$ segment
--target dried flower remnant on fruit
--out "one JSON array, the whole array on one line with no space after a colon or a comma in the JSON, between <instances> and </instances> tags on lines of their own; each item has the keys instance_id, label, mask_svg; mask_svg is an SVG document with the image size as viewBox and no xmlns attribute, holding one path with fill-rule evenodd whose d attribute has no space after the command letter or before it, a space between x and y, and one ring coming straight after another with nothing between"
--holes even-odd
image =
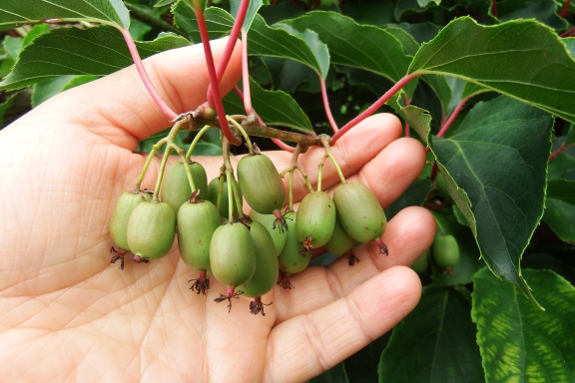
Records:
<instances>
[{"instance_id":1,"label":"dried flower remnant on fruit","mask_svg":"<svg viewBox=\"0 0 575 383\"><path fill-rule=\"evenodd\" d=\"M264 316L265 316L264 306L269 306L273 304L273 302L266 304L261 301L261 297L255 297L254 300L250 302L250 313L256 315L260 313Z\"/></svg>"},{"instance_id":2,"label":"dried flower remnant on fruit","mask_svg":"<svg viewBox=\"0 0 575 383\"><path fill-rule=\"evenodd\" d=\"M347 255L348 264L349 266L353 266L356 263L360 262L359 258L356 256L355 255L353 251L349 251L349 252Z\"/></svg>"},{"instance_id":3,"label":"dried flower remnant on fruit","mask_svg":"<svg viewBox=\"0 0 575 383\"><path fill-rule=\"evenodd\" d=\"M119 268L123 271L125 266L124 255L127 253L120 249L116 249L114 248L116 247L112 246L110 251L113 255L111 259L111 264L114 264L116 261L121 260L121 264Z\"/></svg>"},{"instance_id":4,"label":"dried flower remnant on fruit","mask_svg":"<svg viewBox=\"0 0 575 383\"><path fill-rule=\"evenodd\" d=\"M302 249L300 251L301 254L305 256L306 255L312 252L313 248L312 242L312 238L313 237L309 236L303 241L301 242L297 242L300 243L302 245Z\"/></svg>"},{"instance_id":5,"label":"dried flower remnant on fruit","mask_svg":"<svg viewBox=\"0 0 575 383\"><path fill-rule=\"evenodd\" d=\"M206 271L202 271L201 270L200 275L197 279L194 279L188 280L188 283L192 283L191 287L189 289L193 291L196 291L198 295L201 293L205 295L206 294L206 290L209 290L210 286L210 281L208 277L206 275Z\"/></svg>"},{"instance_id":6,"label":"dried flower remnant on fruit","mask_svg":"<svg viewBox=\"0 0 575 383\"><path fill-rule=\"evenodd\" d=\"M277 282L278 286L279 284L283 289L288 290L295 289L295 287L289 280L289 275L285 274L286 273L281 272Z\"/></svg>"},{"instance_id":7,"label":"dried flower remnant on fruit","mask_svg":"<svg viewBox=\"0 0 575 383\"><path fill-rule=\"evenodd\" d=\"M220 294L220 297L214 299L215 303L219 303L223 301L228 300L229 303L227 307L228 307L228 313L231 313L232 303L231 299L234 298L239 298L239 296L243 294L243 291L235 291L235 293L233 289L231 289L231 293L229 289L228 289L228 294L226 295Z\"/></svg>"},{"instance_id":8,"label":"dried flower remnant on fruit","mask_svg":"<svg viewBox=\"0 0 575 383\"><path fill-rule=\"evenodd\" d=\"M380 239L379 238L376 242L379 248L379 254L381 254L387 256L389 255L388 248L386 244Z\"/></svg>"}]
</instances>

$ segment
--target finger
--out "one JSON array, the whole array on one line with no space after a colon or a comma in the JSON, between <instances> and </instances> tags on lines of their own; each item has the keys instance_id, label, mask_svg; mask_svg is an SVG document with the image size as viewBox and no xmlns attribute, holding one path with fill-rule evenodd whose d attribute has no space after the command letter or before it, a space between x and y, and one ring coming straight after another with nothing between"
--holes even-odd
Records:
<instances>
[{"instance_id":1,"label":"finger","mask_svg":"<svg viewBox=\"0 0 575 383\"><path fill-rule=\"evenodd\" d=\"M148 93L133 65L96 81L63 93L43 104L33 113L40 114L48 112L63 122L80 124L113 143L134 151L138 141L169 127L169 122ZM163 52L144 60L144 65L158 93L177 114L195 109L206 100L206 94L209 83L209 77L201 43L193 46ZM225 74L220 85L222 96L231 90L241 77L241 61L239 44L237 44ZM211 42L216 65L223 53L228 39L225 38Z\"/></svg>"},{"instance_id":2,"label":"finger","mask_svg":"<svg viewBox=\"0 0 575 383\"><path fill-rule=\"evenodd\" d=\"M418 207L410 207L400 211L388 224L382 239L388 246L389 256L379 254L379 247L375 244L362 245L353 250L359 261L350 267L345 256L326 267L313 267L290 277L290 282L296 287L292 290L285 290L278 286L275 291L276 309L276 323L282 322L299 315L307 313L324 306L345 296L358 286L370 278L393 266L400 265L410 265L432 244L436 231L435 220L433 216L428 210Z\"/></svg>"},{"instance_id":3,"label":"finger","mask_svg":"<svg viewBox=\"0 0 575 383\"><path fill-rule=\"evenodd\" d=\"M295 317L275 327L271 332L264 381L305 381L334 366L382 335L389 330L414 308L418 302L421 294L421 284L416 273L405 267L394 267L383 272L366 281L352 291L345 297L307 314Z\"/></svg>"}]
</instances>

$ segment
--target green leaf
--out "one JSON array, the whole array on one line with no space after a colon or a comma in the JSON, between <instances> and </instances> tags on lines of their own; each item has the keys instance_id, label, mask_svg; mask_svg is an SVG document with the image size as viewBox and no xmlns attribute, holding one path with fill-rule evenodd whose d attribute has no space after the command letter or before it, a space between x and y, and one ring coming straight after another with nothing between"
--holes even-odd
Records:
<instances>
[{"instance_id":1,"label":"green leaf","mask_svg":"<svg viewBox=\"0 0 575 383\"><path fill-rule=\"evenodd\" d=\"M66 90L94 80L98 78L97 76L74 76L70 75L68 76L64 76L46 79L35 84L32 95L32 105L34 108L54 96Z\"/></svg>"},{"instance_id":2,"label":"green leaf","mask_svg":"<svg viewBox=\"0 0 575 383\"><path fill-rule=\"evenodd\" d=\"M247 32L250 29L252 22L262 5L262 0L250 0L249 3L248 8L244 22L241 29ZM241 0L230 0L230 10L232 15L235 19L239 9L240 3L241 5Z\"/></svg>"},{"instance_id":3,"label":"green leaf","mask_svg":"<svg viewBox=\"0 0 575 383\"><path fill-rule=\"evenodd\" d=\"M489 90L477 84L469 82L466 82L463 88L463 93L462 91L461 99L465 99L466 98L468 99L482 93L488 92Z\"/></svg>"},{"instance_id":4,"label":"green leaf","mask_svg":"<svg viewBox=\"0 0 575 383\"><path fill-rule=\"evenodd\" d=\"M473 275L484 266L484 262L480 258L480 253L472 233L469 227L463 226L459 223L456 217L448 210L432 211L437 223L437 235L446 234L454 236L458 244L460 255L459 262L451 268L451 273L446 273L445 268L441 268L432 261L432 276L433 284L443 286L450 286L471 283Z\"/></svg>"},{"instance_id":5,"label":"green leaf","mask_svg":"<svg viewBox=\"0 0 575 383\"><path fill-rule=\"evenodd\" d=\"M158 0L158 2L153 6L156 7L162 7L168 5L169 5L175 2L177 0Z\"/></svg>"},{"instance_id":6,"label":"green leaf","mask_svg":"<svg viewBox=\"0 0 575 383\"><path fill-rule=\"evenodd\" d=\"M565 141L563 145L567 146L575 144L575 125L571 124Z\"/></svg>"},{"instance_id":7,"label":"green leaf","mask_svg":"<svg viewBox=\"0 0 575 383\"><path fill-rule=\"evenodd\" d=\"M510 96L537 107L571 122L575 122L575 63L555 33L549 28L533 20L507 22L496 26L481 26L468 16L451 22L429 43L422 46L414 58L409 69L409 73L427 74L432 73L458 77Z\"/></svg>"},{"instance_id":8,"label":"green leaf","mask_svg":"<svg viewBox=\"0 0 575 383\"><path fill-rule=\"evenodd\" d=\"M484 381L479 350L475 340L476 330L470 315L471 304L463 294L453 289L435 286L428 286L423 289L421 300L414 310L395 327L388 345L382 354L378 369L381 383L450 383L469 382L478 383Z\"/></svg>"},{"instance_id":9,"label":"green leaf","mask_svg":"<svg viewBox=\"0 0 575 383\"><path fill-rule=\"evenodd\" d=\"M419 44L408 32L403 29L399 27L394 26L390 26L385 28L384 30L394 36L401 44L406 55L411 56L415 55L419 49Z\"/></svg>"},{"instance_id":10,"label":"green leaf","mask_svg":"<svg viewBox=\"0 0 575 383\"><path fill-rule=\"evenodd\" d=\"M134 40L142 40L146 34L152 30L152 27L138 20L134 19L131 23L129 30L130 35L131 35Z\"/></svg>"},{"instance_id":11,"label":"green leaf","mask_svg":"<svg viewBox=\"0 0 575 383\"><path fill-rule=\"evenodd\" d=\"M209 33L210 39L215 39L220 38L228 34L232 29L234 22L234 18L227 12L220 8L211 7L205 10L205 17L207 28ZM182 0L180 0L172 9L176 26L188 33L192 41L196 43L202 42L197 24L197 20L194 11Z\"/></svg>"},{"instance_id":12,"label":"green leaf","mask_svg":"<svg viewBox=\"0 0 575 383\"><path fill-rule=\"evenodd\" d=\"M569 53L572 57L575 57L575 37L564 37L566 38L562 38L561 41L566 47Z\"/></svg>"},{"instance_id":13,"label":"green leaf","mask_svg":"<svg viewBox=\"0 0 575 383\"><path fill-rule=\"evenodd\" d=\"M45 24L38 24L40 25L35 25L25 36L23 41L22 48L24 48L29 45L38 37L50 31L50 29L49 25Z\"/></svg>"},{"instance_id":14,"label":"green leaf","mask_svg":"<svg viewBox=\"0 0 575 383\"><path fill-rule=\"evenodd\" d=\"M383 29L374 26L357 24L353 19L333 12L313 11L301 17L284 22L289 24L300 30L307 29L314 30L319 36L320 40L328 46L332 63L350 66L368 70L383 76L394 82L399 81L406 73L412 58L405 53L402 44L395 36ZM417 86L416 82L411 82L405 88L410 97Z\"/></svg>"},{"instance_id":15,"label":"green leaf","mask_svg":"<svg viewBox=\"0 0 575 383\"><path fill-rule=\"evenodd\" d=\"M407 32L420 44L427 42L433 39L437 35L441 28L438 26L429 22L425 22L421 23L413 24L404 23L396 24Z\"/></svg>"},{"instance_id":16,"label":"green leaf","mask_svg":"<svg viewBox=\"0 0 575 383\"><path fill-rule=\"evenodd\" d=\"M536 1L514 0L506 0L497 3L497 19L501 21L508 21L518 19L528 19L533 18L555 29L567 29L570 23L558 16L555 12L557 5L555 1L550 0Z\"/></svg>"},{"instance_id":17,"label":"green leaf","mask_svg":"<svg viewBox=\"0 0 575 383\"><path fill-rule=\"evenodd\" d=\"M575 158L562 153L549 162L547 192L548 198L558 199L571 204L575 205Z\"/></svg>"},{"instance_id":18,"label":"green leaf","mask_svg":"<svg viewBox=\"0 0 575 383\"><path fill-rule=\"evenodd\" d=\"M495 275L504 278L518 287L525 294L531 298L530 290L520 274L520 258L543 214L547 162L550 154L553 119L547 113L506 97L499 97L491 101L477 104L462 122L457 132L448 139L433 138L430 143L431 150L435 156L446 181L449 192L467 219L478 243L482 257Z\"/></svg>"},{"instance_id":19,"label":"green leaf","mask_svg":"<svg viewBox=\"0 0 575 383\"><path fill-rule=\"evenodd\" d=\"M299 131L306 133L314 133L310 120L305 114L294 99L287 93L280 91L270 91L264 89L252 79L250 85L252 96L252 105L266 125L287 127ZM225 109L227 114L245 114L243 103L238 96L234 92L230 92L223 100Z\"/></svg>"},{"instance_id":20,"label":"green leaf","mask_svg":"<svg viewBox=\"0 0 575 383\"><path fill-rule=\"evenodd\" d=\"M85 29L69 28L56 29L37 38L34 42L22 51L14 69L0 84L0 89L11 90L25 87L47 78L71 75L92 75L101 76L106 75L133 64L131 56L121 33L110 25ZM184 38L169 33L151 42L140 42L136 43L141 56L145 58L162 51L189 45L189 41Z\"/></svg>"},{"instance_id":21,"label":"green leaf","mask_svg":"<svg viewBox=\"0 0 575 383\"><path fill-rule=\"evenodd\" d=\"M469 224L460 209L456 204L453 204L452 206L452 210L454 215L456 218L458 223L461 225L469 227Z\"/></svg>"},{"instance_id":22,"label":"green leaf","mask_svg":"<svg viewBox=\"0 0 575 383\"><path fill-rule=\"evenodd\" d=\"M474 290L472 294L472 317L477 326L477 342L480 349L485 377L488 382L574 382L575 358L575 338L573 334L575 327L575 288L563 278L551 271L525 269L524 273L534 291L535 296L545 309L541 310L522 296L511 286L498 280L486 270L482 270L474 276Z\"/></svg>"},{"instance_id":23,"label":"green leaf","mask_svg":"<svg viewBox=\"0 0 575 383\"><path fill-rule=\"evenodd\" d=\"M452 92L450 87L444 76L436 75L426 75L422 76L422 80L426 82L433 90L437 96L441 104L444 116L448 114L448 110L452 97Z\"/></svg>"},{"instance_id":24,"label":"green leaf","mask_svg":"<svg viewBox=\"0 0 575 383\"><path fill-rule=\"evenodd\" d=\"M3 45L3 46L5 50L13 59L17 59L23 46L23 41L24 39L20 37L14 37L7 35L6 36L4 40Z\"/></svg>"},{"instance_id":25,"label":"green leaf","mask_svg":"<svg viewBox=\"0 0 575 383\"><path fill-rule=\"evenodd\" d=\"M421 206L427 196L433 189L432 182L428 179L418 178L407 189L393 204L386 209L385 213L388 220L389 220L405 207L412 206Z\"/></svg>"},{"instance_id":26,"label":"green leaf","mask_svg":"<svg viewBox=\"0 0 575 383\"><path fill-rule=\"evenodd\" d=\"M129 13L122 0L23 0L2 0L2 4L0 4L0 30L11 29L20 24L38 23L43 22L47 19L62 19L69 22L80 21L96 22L111 25L118 28L128 28L130 23Z\"/></svg>"},{"instance_id":27,"label":"green leaf","mask_svg":"<svg viewBox=\"0 0 575 383\"><path fill-rule=\"evenodd\" d=\"M309 383L348 383L349 381L345 370L344 363L342 362L335 366L316 377L310 380Z\"/></svg>"},{"instance_id":28,"label":"green leaf","mask_svg":"<svg viewBox=\"0 0 575 383\"><path fill-rule=\"evenodd\" d=\"M8 99L6 99L3 103L0 103L0 128L4 127L5 117L6 112L13 106L16 100L17 93L15 93L6 98Z\"/></svg>"},{"instance_id":29,"label":"green leaf","mask_svg":"<svg viewBox=\"0 0 575 383\"><path fill-rule=\"evenodd\" d=\"M562 241L575 245L575 206L557 199L547 198L545 204L545 211L542 219Z\"/></svg>"}]
</instances>

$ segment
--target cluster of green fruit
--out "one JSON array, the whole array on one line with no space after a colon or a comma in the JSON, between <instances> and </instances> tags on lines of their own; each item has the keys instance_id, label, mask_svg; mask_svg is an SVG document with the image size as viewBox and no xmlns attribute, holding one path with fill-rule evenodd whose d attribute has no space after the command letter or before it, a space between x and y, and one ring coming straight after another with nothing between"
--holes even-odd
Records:
<instances>
[{"instance_id":1,"label":"cluster of green fruit","mask_svg":"<svg viewBox=\"0 0 575 383\"><path fill-rule=\"evenodd\" d=\"M192 280L191 289L204 294L209 287L209 275L228 287L226 293L215 301L229 300L240 295L254 298L250 305L251 312L264 314L261 296L270 291L277 282L280 270L283 274L280 283L285 288L291 288L288 276L306 269L312 257L312 250L321 247L337 255L348 254L356 244L377 241L387 251L381 240L386 224L386 218L381 206L371 191L361 183L344 183L334 190L333 199L326 191L314 191L305 196L296 212L287 208L281 213L286 201L286 193L282 179L271 160L263 154L251 154L242 158L237 167L238 182L224 166L221 176L208 183L205 169L197 162L173 164L167 171L162 181L160 197L145 191L137 190L123 193L117 202L110 224L111 238L120 250L113 249L112 263L120 259L124 268L124 255L128 253L138 263L157 259L167 254L172 247L176 233L181 257L186 264L200 272L199 278ZM243 197L252 209L248 217L242 212ZM190 173L194 183L188 182Z\"/></svg>"}]
</instances>

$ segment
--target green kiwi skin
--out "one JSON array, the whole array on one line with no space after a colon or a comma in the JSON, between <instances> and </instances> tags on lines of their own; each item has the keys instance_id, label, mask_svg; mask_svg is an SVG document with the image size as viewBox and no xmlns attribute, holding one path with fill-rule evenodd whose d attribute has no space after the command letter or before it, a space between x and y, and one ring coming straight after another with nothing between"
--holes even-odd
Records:
<instances>
[{"instance_id":1,"label":"green kiwi skin","mask_svg":"<svg viewBox=\"0 0 575 383\"><path fill-rule=\"evenodd\" d=\"M443 268L453 267L458 263L460 256L459 252L459 248L456 239L451 235L440 235L435 238L432 247L432 251L434 260L437 265Z\"/></svg>"},{"instance_id":2,"label":"green kiwi skin","mask_svg":"<svg viewBox=\"0 0 575 383\"><path fill-rule=\"evenodd\" d=\"M440 195L444 197L451 202L453 202L453 200L448 190L444 175L440 172L438 172L436 176L435 181L436 190L438 191Z\"/></svg>"},{"instance_id":3,"label":"green kiwi skin","mask_svg":"<svg viewBox=\"0 0 575 383\"><path fill-rule=\"evenodd\" d=\"M113 241L121 250L128 251L129 247L127 239L128 223L131 215L134 210L139 204L148 200L147 195L137 191L132 191L123 193L118 200L115 206L110 223L110 234Z\"/></svg>"},{"instance_id":4,"label":"green kiwi skin","mask_svg":"<svg viewBox=\"0 0 575 383\"><path fill-rule=\"evenodd\" d=\"M281 178L273 163L267 156L260 154L244 156L238 164L237 169L238 179L245 199L252 209L262 214L271 214L281 209L285 203L286 199L286 192Z\"/></svg>"},{"instance_id":5,"label":"green kiwi skin","mask_svg":"<svg viewBox=\"0 0 575 383\"><path fill-rule=\"evenodd\" d=\"M330 239L325 245L325 249L330 252L339 256L341 256L347 253L355 247L356 240L349 236L342 227L337 220L336 221L332 237Z\"/></svg>"},{"instance_id":6,"label":"green kiwi skin","mask_svg":"<svg viewBox=\"0 0 575 383\"><path fill-rule=\"evenodd\" d=\"M210 245L210 264L213 275L219 281L229 287L236 287L246 283L251 279L255 272L256 268L256 258L254 245L249 230L243 223L228 223L218 227L214 233Z\"/></svg>"},{"instance_id":7,"label":"green kiwi skin","mask_svg":"<svg viewBox=\"0 0 575 383\"><path fill-rule=\"evenodd\" d=\"M191 195L191 189L185 168L183 162L178 162L171 165L166 172L164 178L160 195L160 199L164 202L168 203L174 210L176 214L181 205L189 199ZM207 175L202 165L197 162L193 162L192 164L188 165L191 172L195 187L200 190L200 197L207 200L208 194Z\"/></svg>"},{"instance_id":8,"label":"green kiwi skin","mask_svg":"<svg viewBox=\"0 0 575 383\"><path fill-rule=\"evenodd\" d=\"M340 224L349 235L360 243L367 243L382 237L387 221L383 209L374 195L371 190L361 183L354 182L341 185L335 190L333 198L337 211L337 217Z\"/></svg>"},{"instance_id":9,"label":"green kiwi skin","mask_svg":"<svg viewBox=\"0 0 575 383\"><path fill-rule=\"evenodd\" d=\"M208 194L207 199L211 201L217 207L218 194L219 192L220 178L216 177L209 183L208 188ZM229 214L228 209L228 194L227 181L224 180L221 199L220 206L219 210L220 216L227 219ZM239 218L237 206L233 198L233 215L235 219ZM241 190L238 188L241 195Z\"/></svg>"},{"instance_id":10,"label":"green kiwi skin","mask_svg":"<svg viewBox=\"0 0 575 383\"><path fill-rule=\"evenodd\" d=\"M250 297L256 297L261 296L272 290L278 278L279 272L279 268L278 259L273 241L267 229L260 223L256 221L252 221L250 228L250 234L254 245L256 260L256 269L252 278L246 283L237 287L237 291L243 291L243 296Z\"/></svg>"},{"instance_id":11,"label":"green kiwi skin","mask_svg":"<svg viewBox=\"0 0 575 383\"><path fill-rule=\"evenodd\" d=\"M197 270L207 270L210 266L210 243L214 232L221 224L221 219L218 211L214 205L209 201L203 201L194 203L186 202L180 207L177 217L177 226L178 244L181 257L187 265Z\"/></svg>"},{"instance_id":12,"label":"green kiwi skin","mask_svg":"<svg viewBox=\"0 0 575 383\"><path fill-rule=\"evenodd\" d=\"M299 242L306 241L310 236L312 240L311 244L313 248L321 247L327 243L333 235L336 219L336 208L334 203L330 196L325 192L321 191L315 191L305 196L299 206L296 216L296 228L297 238Z\"/></svg>"},{"instance_id":13,"label":"green kiwi skin","mask_svg":"<svg viewBox=\"0 0 575 383\"><path fill-rule=\"evenodd\" d=\"M286 243L281 253L279 254L278 259L281 271L287 274L293 274L304 270L308 265L311 259L312 254L311 252L301 253L302 245L297 241L296 224L296 212L290 212L285 215L285 219L288 227L287 234Z\"/></svg>"},{"instance_id":14,"label":"green kiwi skin","mask_svg":"<svg viewBox=\"0 0 575 383\"><path fill-rule=\"evenodd\" d=\"M419 274L423 273L427 270L429 262L429 255L430 251L429 249L421 255L411 266L412 269Z\"/></svg>"},{"instance_id":15,"label":"green kiwi skin","mask_svg":"<svg viewBox=\"0 0 575 383\"><path fill-rule=\"evenodd\" d=\"M158 202L152 201L140 203L133 211L128 224L127 238L130 251L144 259L151 260L159 259L168 253L173 244L175 236L176 216L171 206L164 202Z\"/></svg>"},{"instance_id":16,"label":"green kiwi skin","mask_svg":"<svg viewBox=\"0 0 575 383\"><path fill-rule=\"evenodd\" d=\"M274 230L274 223L276 219L275 215L271 214L269 215L257 213L254 209L250 213L250 218L254 221L258 222L263 225L270 234L274 244L276 252L276 256L280 254L284 247L286 242L287 236L287 232L283 231L281 233L277 226Z\"/></svg>"}]
</instances>

